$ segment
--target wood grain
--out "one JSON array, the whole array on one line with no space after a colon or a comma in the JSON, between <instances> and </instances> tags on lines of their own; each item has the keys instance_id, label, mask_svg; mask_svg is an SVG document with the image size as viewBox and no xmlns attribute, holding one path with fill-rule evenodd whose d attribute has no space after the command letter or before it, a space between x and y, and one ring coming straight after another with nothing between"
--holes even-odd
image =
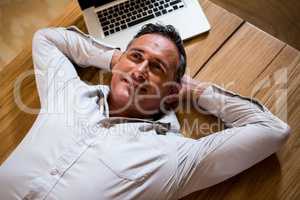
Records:
<instances>
[{"instance_id":1,"label":"wood grain","mask_svg":"<svg viewBox=\"0 0 300 200\"><path fill-rule=\"evenodd\" d=\"M270 157L240 174L220 184L192 194L183 199L209 199L213 200L222 199L234 200L243 199L264 199L277 200L281 199L296 200L300 198L300 187L299 164L300 148L299 137L300 133L299 116L300 110L299 106L300 62L300 52L260 30L248 23L207 1L201 1L205 11L213 27L209 34L194 38L186 43L189 58L190 74L203 81L213 81L235 91L258 98L268 106L273 112L291 125L294 133L283 148L277 154ZM29 114L22 111L16 104L13 92L17 78L23 73L32 70L31 46L27 46L0 74L0 164L15 149L29 129L36 118L36 114ZM205 123L210 124L219 123L215 118L197 114L195 111L178 116L182 119L190 120L197 119L200 126L196 128L201 133L190 133L185 129L187 136L197 138L222 129L222 124L218 127L213 126L201 127ZM70 3L64 15L53 22L52 26L68 26L74 24L86 31L78 4ZM24 104L32 108L40 108L33 75L29 76L22 82L20 92ZM94 70L79 70L80 75L86 80L97 82L99 74ZM286 104L283 100L279 105L277 101L284 97L288 100Z\"/></svg>"},{"instance_id":2,"label":"wood grain","mask_svg":"<svg viewBox=\"0 0 300 200\"><path fill-rule=\"evenodd\" d=\"M279 52L284 48L285 44L273 37L258 29L249 23L245 23L227 42L214 56L196 76L195 78L202 81L214 82L226 88L240 93L243 95L250 95L251 86L249 87L253 81L254 78L266 69L264 68L269 65Z\"/></svg>"},{"instance_id":3,"label":"wood grain","mask_svg":"<svg viewBox=\"0 0 300 200\"><path fill-rule=\"evenodd\" d=\"M187 68L187 74L193 77L205 64L214 54L226 41L239 27L243 23L242 19L228 12L222 8L214 4L209 1L202 1L201 4L211 26L211 30L207 33L194 38L185 42L185 47L187 54L188 59Z\"/></svg>"},{"instance_id":4,"label":"wood grain","mask_svg":"<svg viewBox=\"0 0 300 200\"><path fill-rule=\"evenodd\" d=\"M199 67L200 72L194 78L201 81L217 83L223 87L240 93L243 95L250 95L251 88L250 86L256 76L262 72L265 68L275 57L285 45L284 43L267 34L248 23L245 23L235 32L233 36L229 38L225 44L220 46L218 51L211 57L203 67ZM179 120L183 125L182 128L182 132L187 136L198 138L223 129L224 127L222 123L211 116L201 114L193 110L185 109L177 113ZM194 57L201 57L201 52L195 51L193 53ZM205 51L206 47L202 47Z\"/></svg>"},{"instance_id":5,"label":"wood grain","mask_svg":"<svg viewBox=\"0 0 300 200\"><path fill-rule=\"evenodd\" d=\"M216 82L242 94L257 98L262 102L275 114L290 125L293 131L293 135L289 139L285 145L277 154L270 157L240 174L226 181L208 189L193 193L183 199L226 199L230 200L234 199L291 199L295 200L300 198L300 188L298 172L300 171L300 162L297 158L300 154L299 144L300 130L299 122L300 86L300 52L293 48L281 42L269 35L246 23L230 39L206 65L197 75L195 79ZM238 84L228 84L232 82ZM202 123L205 123L202 118Z\"/></svg>"},{"instance_id":6,"label":"wood grain","mask_svg":"<svg viewBox=\"0 0 300 200\"><path fill-rule=\"evenodd\" d=\"M186 74L187 74L193 77L197 74L198 71L202 69L205 65L214 55L239 28L244 22L242 19L228 12L222 8L214 4L209 1L200 1L204 11L211 25L211 29L209 33L203 34L190 40L185 43L185 47L187 54L188 59L187 68ZM181 130L183 134L189 137L196 138L202 137L214 132L224 129L222 122L211 116L201 114L194 109L189 106L182 108L177 112L177 116L179 120L182 125ZM202 123L205 121L206 123Z\"/></svg>"},{"instance_id":7,"label":"wood grain","mask_svg":"<svg viewBox=\"0 0 300 200\"><path fill-rule=\"evenodd\" d=\"M300 0L210 0L213 2L221 6L227 10L234 13L252 24L270 34L292 46L300 51L300 11Z\"/></svg>"},{"instance_id":8,"label":"wood grain","mask_svg":"<svg viewBox=\"0 0 300 200\"><path fill-rule=\"evenodd\" d=\"M31 46L29 45L21 51L21 53L9 64L0 72L0 144L0 163L2 163L12 151L21 141L32 125L37 115L24 112L16 104L13 91L17 78L23 74L32 71L33 67L31 53ZM84 31L86 31L84 24L82 15L79 6L73 2L67 6L65 13L52 22L49 26L66 26L75 25L79 27ZM39 102L35 84L35 80L33 76L28 76L21 84L21 97L23 104L30 108L39 108Z\"/></svg>"},{"instance_id":9,"label":"wood grain","mask_svg":"<svg viewBox=\"0 0 300 200\"><path fill-rule=\"evenodd\" d=\"M265 70L257 76L252 76L253 81L249 87L256 85L255 92L254 97L257 98L267 106L271 111L290 125L293 133L287 142L276 155L273 155L240 174L224 182L210 188L196 192L184 198L186 200L204 199L223 200L236 200L243 199L247 200L258 199L279 199L296 200L300 198L300 186L299 181L300 161L298 158L300 154L299 142L300 134L299 116L300 110L299 103L300 105L300 52L290 46L286 45L272 61L269 65L265 66ZM245 85L244 93L252 94L250 89ZM282 103L281 98L286 98ZM240 91L244 91L241 87ZM221 78L218 79L221 83Z\"/></svg>"}]
</instances>

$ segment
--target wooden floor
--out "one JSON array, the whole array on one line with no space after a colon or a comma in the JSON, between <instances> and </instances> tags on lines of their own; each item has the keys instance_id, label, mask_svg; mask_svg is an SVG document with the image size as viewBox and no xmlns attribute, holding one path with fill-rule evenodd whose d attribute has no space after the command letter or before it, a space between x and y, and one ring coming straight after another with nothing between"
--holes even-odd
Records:
<instances>
[{"instance_id":1,"label":"wooden floor","mask_svg":"<svg viewBox=\"0 0 300 200\"><path fill-rule=\"evenodd\" d=\"M201 81L211 81L219 84L224 87L235 91L247 96L251 96L257 98L279 117L291 125L293 133L286 144L279 152L229 180L207 189L194 193L183 199L188 200L196 199L211 200L238 200L242 199L249 200L296 200L300 199L300 125L299 121L300 115L300 52L283 42L262 31L239 17L206 0L200 0L205 12L212 26L212 30L208 33L185 42L188 58L188 74ZM37 116L25 113L17 107L13 93L15 80L22 74L33 69L30 46L22 51L0 74L0 164L6 158L22 139L31 126ZM183 126L182 130L186 136L198 138L222 128L213 126L217 122L215 118L201 115L193 111L192 113L178 113L181 123L187 118L190 122L198 118L201 124L208 122L210 127L202 127L191 133ZM81 14L77 5L73 3L68 6L66 13L51 24L57 26L66 26L74 24L85 30ZM34 78L30 76L24 80L21 88L22 100L26 106L38 108L39 104ZM81 70L81 76L88 80L95 79L95 75L88 70Z\"/></svg>"},{"instance_id":2,"label":"wooden floor","mask_svg":"<svg viewBox=\"0 0 300 200\"><path fill-rule=\"evenodd\" d=\"M24 1L18 0L0 0L0 66L0 70L14 58L18 55L23 48L30 42L33 34L36 30L47 25L58 16L62 14L67 4L71 0L28 0Z\"/></svg>"},{"instance_id":3,"label":"wooden floor","mask_svg":"<svg viewBox=\"0 0 300 200\"><path fill-rule=\"evenodd\" d=\"M219 5L229 11L234 13L249 22L253 24L259 28L294 47L300 50L300 0L210 0Z\"/></svg>"}]
</instances>

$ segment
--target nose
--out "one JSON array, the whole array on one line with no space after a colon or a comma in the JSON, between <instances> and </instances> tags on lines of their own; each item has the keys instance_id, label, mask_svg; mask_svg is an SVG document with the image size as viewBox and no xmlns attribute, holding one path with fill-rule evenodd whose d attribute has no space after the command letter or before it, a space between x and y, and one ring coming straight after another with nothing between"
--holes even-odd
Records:
<instances>
[{"instance_id":1,"label":"nose","mask_svg":"<svg viewBox=\"0 0 300 200\"><path fill-rule=\"evenodd\" d=\"M138 70L142 72L146 72L147 71L148 61L149 60L144 60L144 61L138 64Z\"/></svg>"},{"instance_id":2,"label":"nose","mask_svg":"<svg viewBox=\"0 0 300 200\"><path fill-rule=\"evenodd\" d=\"M132 76L133 80L139 83L144 83L147 78L148 74L147 73L148 62L149 61L145 60L144 61L138 64L137 69L138 70L135 70L132 74Z\"/></svg>"}]
</instances>

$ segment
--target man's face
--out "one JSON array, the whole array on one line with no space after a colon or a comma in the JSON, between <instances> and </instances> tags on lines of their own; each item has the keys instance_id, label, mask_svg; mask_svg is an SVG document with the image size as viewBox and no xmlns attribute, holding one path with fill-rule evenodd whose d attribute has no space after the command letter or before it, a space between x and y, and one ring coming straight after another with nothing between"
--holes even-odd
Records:
<instances>
[{"instance_id":1,"label":"man's face","mask_svg":"<svg viewBox=\"0 0 300 200\"><path fill-rule=\"evenodd\" d=\"M167 99L166 96L170 94L172 89L176 85L175 80L176 69L179 63L179 56L178 51L174 43L165 37L158 34L146 34L136 39L135 39L113 67L113 72L111 83L111 97L117 104L120 111L126 111L129 115L136 116L150 116L158 112L161 105L163 105L163 101Z\"/></svg>"}]
</instances>

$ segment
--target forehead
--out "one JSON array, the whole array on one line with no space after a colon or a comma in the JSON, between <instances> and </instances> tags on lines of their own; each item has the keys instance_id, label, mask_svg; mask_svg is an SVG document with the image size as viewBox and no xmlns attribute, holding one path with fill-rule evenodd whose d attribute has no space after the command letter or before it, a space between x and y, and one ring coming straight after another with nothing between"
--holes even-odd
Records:
<instances>
[{"instance_id":1,"label":"forehead","mask_svg":"<svg viewBox=\"0 0 300 200\"><path fill-rule=\"evenodd\" d=\"M140 49L149 54L152 56L154 56L169 62L172 64L178 64L179 60L179 58L178 51L176 46L172 41L165 37L161 35L157 34L145 34L133 40L133 41L129 47L128 50L133 49Z\"/></svg>"}]
</instances>

